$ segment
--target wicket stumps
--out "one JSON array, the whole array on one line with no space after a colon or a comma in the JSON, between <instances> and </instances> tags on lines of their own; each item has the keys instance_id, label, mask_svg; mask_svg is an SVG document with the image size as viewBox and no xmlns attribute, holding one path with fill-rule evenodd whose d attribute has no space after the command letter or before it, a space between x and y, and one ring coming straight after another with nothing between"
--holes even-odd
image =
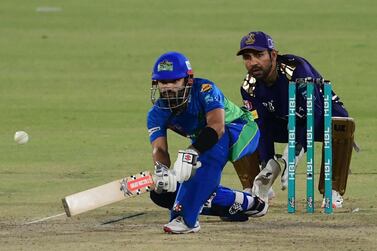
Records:
<instances>
[{"instance_id":1,"label":"wicket stumps","mask_svg":"<svg viewBox=\"0 0 377 251\"><path fill-rule=\"evenodd\" d=\"M307 137L307 173L306 208L308 213L314 213L314 127L314 106L315 102L321 102L314 100L314 85L323 85L324 129L324 135L323 144L324 148L325 192L324 196L325 202L324 212L329 214L332 213L332 129L332 91L331 82L322 79L305 78L289 82L288 127L288 213L295 213L296 209L295 187L296 167L296 92L297 84L301 88L306 86L306 107L307 129L306 133Z\"/></svg>"}]
</instances>

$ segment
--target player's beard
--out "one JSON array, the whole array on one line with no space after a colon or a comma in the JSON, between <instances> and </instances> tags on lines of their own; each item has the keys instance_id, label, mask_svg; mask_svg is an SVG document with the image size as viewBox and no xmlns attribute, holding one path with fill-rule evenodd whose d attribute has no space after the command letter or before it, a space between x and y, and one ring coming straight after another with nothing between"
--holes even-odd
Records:
<instances>
[{"instance_id":1,"label":"player's beard","mask_svg":"<svg viewBox=\"0 0 377 251\"><path fill-rule=\"evenodd\" d=\"M257 80L260 80L266 82L270 82L269 79L273 73L274 70L273 67L275 68L273 62L271 54L271 52L268 52L269 58L269 63L268 65L264 67L260 65L256 65L251 69L247 72L252 76Z\"/></svg>"},{"instance_id":2,"label":"player's beard","mask_svg":"<svg viewBox=\"0 0 377 251\"><path fill-rule=\"evenodd\" d=\"M171 91L171 90L160 92L160 99L164 107L170 109L174 114L178 114L185 110L187 106L188 96L189 96L191 87L184 87L184 88L178 91Z\"/></svg>"},{"instance_id":3,"label":"player's beard","mask_svg":"<svg viewBox=\"0 0 377 251\"><path fill-rule=\"evenodd\" d=\"M263 67L258 65L253 67L252 69L247 72L257 80L267 80L271 72L272 68L272 62L270 59L269 65L265 67Z\"/></svg>"}]
</instances>

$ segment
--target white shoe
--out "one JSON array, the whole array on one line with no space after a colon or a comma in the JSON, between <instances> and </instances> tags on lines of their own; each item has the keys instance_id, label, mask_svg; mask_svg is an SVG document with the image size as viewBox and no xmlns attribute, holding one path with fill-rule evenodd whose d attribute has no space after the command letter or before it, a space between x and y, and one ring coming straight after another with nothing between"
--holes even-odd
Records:
<instances>
[{"instance_id":1,"label":"white shoe","mask_svg":"<svg viewBox=\"0 0 377 251\"><path fill-rule=\"evenodd\" d=\"M253 206L249 209L245 211L245 215L253 217L261 217L267 214L268 209L269 207L268 203L264 201L258 197L254 197L254 202Z\"/></svg>"},{"instance_id":2,"label":"white shoe","mask_svg":"<svg viewBox=\"0 0 377 251\"><path fill-rule=\"evenodd\" d=\"M333 208L342 208L343 204L343 198L339 193L338 191L332 190L332 198Z\"/></svg>"},{"instance_id":3,"label":"white shoe","mask_svg":"<svg viewBox=\"0 0 377 251\"><path fill-rule=\"evenodd\" d=\"M177 217L167 224L163 226L165 227L163 228L164 232L174 234L194 233L198 232L200 230L200 226L198 220L196 223L194 227L193 228L189 228L184 222L183 218L180 216Z\"/></svg>"},{"instance_id":4,"label":"white shoe","mask_svg":"<svg viewBox=\"0 0 377 251\"><path fill-rule=\"evenodd\" d=\"M339 194L340 193L334 190L332 190L332 207L333 209L342 208L343 204L343 197ZM325 199L324 197L321 207L324 208L326 203Z\"/></svg>"}]
</instances>

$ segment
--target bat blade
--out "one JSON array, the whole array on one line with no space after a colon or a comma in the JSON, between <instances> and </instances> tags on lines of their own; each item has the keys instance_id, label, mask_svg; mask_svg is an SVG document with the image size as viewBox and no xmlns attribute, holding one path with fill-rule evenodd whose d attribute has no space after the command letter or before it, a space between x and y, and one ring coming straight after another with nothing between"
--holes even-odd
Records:
<instances>
[{"instance_id":1,"label":"bat blade","mask_svg":"<svg viewBox=\"0 0 377 251\"><path fill-rule=\"evenodd\" d=\"M63 206L65 210L67 216L70 217L91 210L120 201L124 199L148 192L154 188L154 184L152 175L149 171L145 171L138 174L126 177L120 180L118 180L74 194L67 196L62 199Z\"/></svg>"}]
</instances>

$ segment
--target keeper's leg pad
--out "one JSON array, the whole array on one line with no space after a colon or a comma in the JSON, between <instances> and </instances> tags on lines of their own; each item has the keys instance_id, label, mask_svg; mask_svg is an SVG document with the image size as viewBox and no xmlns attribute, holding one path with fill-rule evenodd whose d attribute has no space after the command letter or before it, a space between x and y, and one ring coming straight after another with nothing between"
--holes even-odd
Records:
<instances>
[{"instance_id":1,"label":"keeper's leg pad","mask_svg":"<svg viewBox=\"0 0 377 251\"><path fill-rule=\"evenodd\" d=\"M252 194L262 199L263 201L268 202L268 193L273 184L275 180L278 176L281 170L280 165L275 159L270 159L267 163L264 169L262 169L260 173L257 176L254 181L254 185L252 190Z\"/></svg>"},{"instance_id":2,"label":"keeper's leg pad","mask_svg":"<svg viewBox=\"0 0 377 251\"><path fill-rule=\"evenodd\" d=\"M237 173L241 183L243 187L243 189L248 188L252 188L255 177L259 174L260 170L258 153L254 152L253 154L245 156L238 160L232 163Z\"/></svg>"},{"instance_id":3,"label":"keeper's leg pad","mask_svg":"<svg viewBox=\"0 0 377 251\"><path fill-rule=\"evenodd\" d=\"M354 141L354 137L355 125L353 118L347 117L332 117L332 153L333 157L332 174L332 184L333 190L338 191L340 195L344 195L346 188L348 175L352 154L352 150ZM324 194L324 150L322 146L322 157L320 177L318 188L321 193Z\"/></svg>"}]
</instances>

